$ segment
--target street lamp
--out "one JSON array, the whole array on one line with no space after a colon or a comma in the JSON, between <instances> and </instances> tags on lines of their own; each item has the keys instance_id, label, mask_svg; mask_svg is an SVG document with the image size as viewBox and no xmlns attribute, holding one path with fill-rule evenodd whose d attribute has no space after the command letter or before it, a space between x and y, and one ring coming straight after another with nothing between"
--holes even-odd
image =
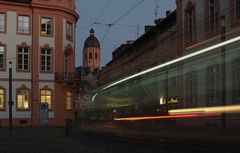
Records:
<instances>
[{"instance_id":1,"label":"street lamp","mask_svg":"<svg viewBox=\"0 0 240 153\"><path fill-rule=\"evenodd\" d=\"M224 45L221 49L221 53L222 65L222 106L225 106L226 104L226 68L225 57L226 59L225 54L225 47ZM225 37L225 15L222 15L221 18L221 42L224 42L226 38ZM226 114L224 113L222 113L222 129L225 130L226 128Z\"/></svg>"},{"instance_id":2,"label":"street lamp","mask_svg":"<svg viewBox=\"0 0 240 153\"><path fill-rule=\"evenodd\" d=\"M12 63L10 60L9 65L9 103L8 101L9 107L9 130L12 131L12 108L13 104L12 97Z\"/></svg>"}]
</instances>

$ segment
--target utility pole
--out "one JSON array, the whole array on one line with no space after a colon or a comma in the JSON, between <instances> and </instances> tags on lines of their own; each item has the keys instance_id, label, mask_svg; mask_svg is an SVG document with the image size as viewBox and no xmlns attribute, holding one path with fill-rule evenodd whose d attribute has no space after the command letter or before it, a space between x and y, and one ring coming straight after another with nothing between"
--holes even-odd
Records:
<instances>
[{"instance_id":1,"label":"utility pole","mask_svg":"<svg viewBox=\"0 0 240 153\"><path fill-rule=\"evenodd\" d=\"M13 104L12 97L12 63L10 60L9 65L9 103L8 101L9 105L9 130L12 131L12 108Z\"/></svg>"},{"instance_id":2,"label":"utility pole","mask_svg":"<svg viewBox=\"0 0 240 153\"><path fill-rule=\"evenodd\" d=\"M226 104L226 66L225 59L226 61L225 52L225 46L222 46L221 51L222 67L222 106L225 106ZM224 42L226 38L225 37L225 17L223 14L221 17L221 42ZM222 128L224 132L226 129L226 115L223 111L222 114Z\"/></svg>"}]
</instances>

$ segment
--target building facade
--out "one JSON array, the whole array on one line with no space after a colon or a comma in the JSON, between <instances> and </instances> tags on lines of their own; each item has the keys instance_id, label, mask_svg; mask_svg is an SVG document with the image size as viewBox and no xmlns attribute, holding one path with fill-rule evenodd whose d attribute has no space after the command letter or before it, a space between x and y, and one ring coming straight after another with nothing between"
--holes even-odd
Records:
<instances>
[{"instance_id":1,"label":"building facade","mask_svg":"<svg viewBox=\"0 0 240 153\"><path fill-rule=\"evenodd\" d=\"M71 0L29 0L9 1L1 0L0 3L0 119L4 127L8 125L9 111L9 75L10 67L9 62L12 61L12 96L13 104L12 108L13 126L18 126L20 120L26 120L27 124L31 126L37 126L41 124L58 126L64 124L66 118L74 119L75 109L73 101L74 91L73 74L75 71L75 31L76 23L79 17L76 11L75 1ZM45 117L41 114L42 105L47 106Z\"/></svg>"}]
</instances>

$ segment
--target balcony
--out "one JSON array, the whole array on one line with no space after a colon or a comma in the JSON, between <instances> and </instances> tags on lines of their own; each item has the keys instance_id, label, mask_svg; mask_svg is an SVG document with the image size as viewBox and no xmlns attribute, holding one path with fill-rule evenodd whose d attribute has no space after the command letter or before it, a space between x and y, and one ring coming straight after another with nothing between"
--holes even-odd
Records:
<instances>
[{"instance_id":1,"label":"balcony","mask_svg":"<svg viewBox=\"0 0 240 153\"><path fill-rule=\"evenodd\" d=\"M63 72L55 72L55 81L64 82L70 82L68 83L73 82L78 82L80 81L80 77L78 73L74 72L67 72L69 73Z\"/></svg>"}]
</instances>

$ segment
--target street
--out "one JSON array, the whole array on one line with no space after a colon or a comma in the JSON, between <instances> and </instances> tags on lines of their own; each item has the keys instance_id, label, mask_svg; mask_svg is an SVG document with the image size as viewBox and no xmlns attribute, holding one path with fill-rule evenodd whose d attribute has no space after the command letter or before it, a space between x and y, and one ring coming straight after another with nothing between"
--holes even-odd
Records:
<instances>
[{"instance_id":1,"label":"street","mask_svg":"<svg viewBox=\"0 0 240 153\"><path fill-rule=\"evenodd\" d=\"M175 142L171 140L162 139L156 140L152 140L136 137L126 136L114 134L93 133L93 132L80 131L79 129L71 129L66 137L64 128L56 127L46 128L48 127L30 128L25 127L21 131L18 127L13 129L12 133L9 132L8 129L1 129L0 134L0 153L126 153L130 152L147 153L193 153L191 152L200 153L231 153L238 152L237 148L227 147L223 147L223 145L215 144L217 145L204 144L193 144L185 142Z\"/></svg>"}]
</instances>

